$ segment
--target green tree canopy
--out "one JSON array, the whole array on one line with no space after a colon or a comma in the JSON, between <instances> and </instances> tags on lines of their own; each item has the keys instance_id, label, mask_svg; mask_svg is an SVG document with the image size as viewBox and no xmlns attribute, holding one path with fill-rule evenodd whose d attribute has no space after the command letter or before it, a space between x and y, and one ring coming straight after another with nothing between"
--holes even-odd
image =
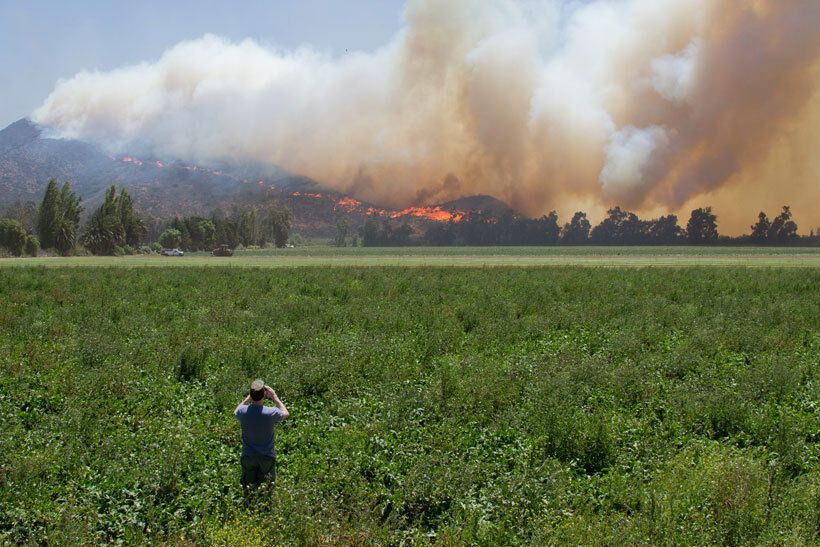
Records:
<instances>
[{"instance_id":1,"label":"green tree canopy","mask_svg":"<svg viewBox=\"0 0 820 547\"><path fill-rule=\"evenodd\" d=\"M124 188L120 190L120 194L116 195L116 188L112 185L106 192L104 201L98 209L94 211L83 235L83 243L94 255L113 255L121 248L127 245L137 246L142 243L146 230L143 222L133 209L133 203L130 196Z\"/></svg>"},{"instance_id":2,"label":"green tree canopy","mask_svg":"<svg viewBox=\"0 0 820 547\"><path fill-rule=\"evenodd\" d=\"M275 208L268 211L265 222L265 229L270 235L276 247L281 248L286 246L290 232L292 223L292 214L290 210L285 208Z\"/></svg>"},{"instance_id":3,"label":"green tree canopy","mask_svg":"<svg viewBox=\"0 0 820 547\"><path fill-rule=\"evenodd\" d=\"M687 238L690 243L695 244L711 243L717 240L719 235L717 228L717 216L712 213L711 207L705 207L696 209L692 211L686 229Z\"/></svg>"},{"instance_id":4,"label":"green tree canopy","mask_svg":"<svg viewBox=\"0 0 820 547\"><path fill-rule=\"evenodd\" d=\"M792 219L792 214L789 206L783 206L782 211L771 223L768 232L768 240L778 243L786 243L797 239L797 225Z\"/></svg>"},{"instance_id":5,"label":"green tree canopy","mask_svg":"<svg viewBox=\"0 0 820 547\"><path fill-rule=\"evenodd\" d=\"M38 213L37 230L42 248L55 248L62 254L66 254L76 245L79 227L80 215L83 210L80 199L72 190L69 182L65 182L59 191L56 180L51 179L48 184Z\"/></svg>"},{"instance_id":6,"label":"green tree canopy","mask_svg":"<svg viewBox=\"0 0 820 547\"><path fill-rule=\"evenodd\" d=\"M168 228L160 235L159 240L160 244L165 248L177 248L181 245L182 239L182 234L179 230L172 228Z\"/></svg>"},{"instance_id":7,"label":"green tree canopy","mask_svg":"<svg viewBox=\"0 0 820 547\"><path fill-rule=\"evenodd\" d=\"M562 233L562 242L566 244L575 245L588 243L591 225L585 212L578 211L573 216L570 222L564 225Z\"/></svg>"},{"instance_id":8,"label":"green tree canopy","mask_svg":"<svg viewBox=\"0 0 820 547\"><path fill-rule=\"evenodd\" d=\"M13 219L4 218L0 220L0 247L4 248L10 253L15 256L21 256L25 248L27 237L27 233L20 222Z\"/></svg>"}]
</instances>

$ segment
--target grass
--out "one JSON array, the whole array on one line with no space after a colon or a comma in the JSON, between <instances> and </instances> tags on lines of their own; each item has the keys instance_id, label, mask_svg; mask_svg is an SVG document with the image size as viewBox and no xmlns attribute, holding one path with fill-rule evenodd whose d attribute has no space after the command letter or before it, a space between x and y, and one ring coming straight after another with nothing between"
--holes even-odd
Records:
<instances>
[{"instance_id":1,"label":"grass","mask_svg":"<svg viewBox=\"0 0 820 547\"><path fill-rule=\"evenodd\" d=\"M536 266L574 265L581 266L713 266L820 267L820 247L695 247L677 246L655 247L458 247L342 248L326 246L310 246L290 249L251 249L239 251L234 257L212 257L208 252L190 253L183 257L165 257L154 255L143 255L123 257L92 257L0 259L0 267L29 266L63 267L67 266L138 267L193 266L282 267L327 266Z\"/></svg>"},{"instance_id":2,"label":"grass","mask_svg":"<svg viewBox=\"0 0 820 547\"><path fill-rule=\"evenodd\" d=\"M751 268L729 266L673 268L277 268L0 268L0 542L25 543L498 544L816 544L820 502L820 442L818 363L820 352L820 271L816 268ZM259 376L275 387L294 417L277 431L278 483L274 502L260 500L244 510L238 480L239 428L230 414L250 380Z\"/></svg>"}]
</instances>

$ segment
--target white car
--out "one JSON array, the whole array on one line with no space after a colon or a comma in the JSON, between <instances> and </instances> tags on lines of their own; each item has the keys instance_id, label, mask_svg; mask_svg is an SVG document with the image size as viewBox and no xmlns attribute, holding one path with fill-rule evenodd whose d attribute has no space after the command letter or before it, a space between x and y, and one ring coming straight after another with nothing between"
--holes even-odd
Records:
<instances>
[{"instance_id":1,"label":"white car","mask_svg":"<svg viewBox=\"0 0 820 547\"><path fill-rule=\"evenodd\" d=\"M172 248L174 249L163 249L161 252L162 255L167 256L184 256L184 252L177 248Z\"/></svg>"}]
</instances>

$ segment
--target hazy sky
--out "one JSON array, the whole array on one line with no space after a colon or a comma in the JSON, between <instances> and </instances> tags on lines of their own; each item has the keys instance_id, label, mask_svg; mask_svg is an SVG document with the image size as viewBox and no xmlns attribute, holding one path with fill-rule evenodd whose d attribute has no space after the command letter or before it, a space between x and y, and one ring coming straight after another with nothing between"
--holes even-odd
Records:
<instances>
[{"instance_id":1,"label":"hazy sky","mask_svg":"<svg viewBox=\"0 0 820 547\"><path fill-rule=\"evenodd\" d=\"M307 44L336 56L344 55L346 50L370 50L386 44L402 24L403 0L244 0L240 2L223 0L140 0L136 2L113 2L109 0L0 0L0 72L3 84L0 88L0 128L29 114L45 100L59 78L70 78L82 69L109 70L123 65L154 60L175 43L211 32L237 41L249 37L264 44L286 48Z\"/></svg>"}]
</instances>

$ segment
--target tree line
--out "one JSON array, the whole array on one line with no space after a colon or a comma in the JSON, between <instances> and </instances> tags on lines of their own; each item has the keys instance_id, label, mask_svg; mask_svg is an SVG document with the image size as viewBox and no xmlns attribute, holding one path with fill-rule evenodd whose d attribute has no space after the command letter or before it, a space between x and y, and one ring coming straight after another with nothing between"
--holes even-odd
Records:
<instances>
[{"instance_id":1,"label":"tree line","mask_svg":"<svg viewBox=\"0 0 820 547\"><path fill-rule=\"evenodd\" d=\"M278 247L285 247L292 224L292 213L287 209L278 207L259 210L255 208L241 209L236 208L228 214L216 209L208 218L195 216L175 217L165 224L165 229L159 233L155 226L136 211L131 197L123 187L118 191L114 185L107 189L103 202L90 216L82 231L80 227L81 215L84 210L80 199L73 191L69 181L61 186L53 179L48 182L40 207L31 202L11 204L0 219L0 248L15 256L27 255L35 256L43 249L49 249L63 256L84 250L96 255L119 255L152 250L144 245L153 239L153 251L163 247L176 247L189 251L210 250L221 244L237 247L272 243Z\"/></svg>"},{"instance_id":2,"label":"tree line","mask_svg":"<svg viewBox=\"0 0 820 547\"><path fill-rule=\"evenodd\" d=\"M159 237L160 246L167 248L179 248L188 251L212 250L215 246L224 244L234 248L240 245L246 247L255 245L264 246L270 243L280 248L286 246L292 224L292 214L289 209L277 207L260 211L255 208L243 209L234 209L229 215L217 209L208 218L199 216L174 217Z\"/></svg>"},{"instance_id":3,"label":"tree line","mask_svg":"<svg viewBox=\"0 0 820 547\"><path fill-rule=\"evenodd\" d=\"M676 215L667 215L652 219L641 219L634 213L616 206L608 210L606 217L593 227L584 211L577 211L568 222L561 225L555 211L536 219L524 218L509 212L499 216L481 211L469 211L457 222L431 224L423 234L416 234L409 224L399 224L380 217L369 217L360 230L364 246L388 246L422 244L438 246L461 245L594 245L757 244L784 245L800 243L811 244L820 243L813 231L806 237L800 237L789 206L783 206L782 210L771 222L765 212L760 212L757 222L751 226L751 234L736 237L720 236L718 229L718 218L710 206L693 209L685 226L681 226Z\"/></svg>"},{"instance_id":4,"label":"tree line","mask_svg":"<svg viewBox=\"0 0 820 547\"><path fill-rule=\"evenodd\" d=\"M96 255L130 254L145 249L145 242L153 240L154 251L164 247L195 251L210 250L222 244L232 247L273 244L278 247L286 246L292 224L292 213L286 208L234 208L229 214L217 209L208 217L196 216L176 217L167 222L151 223L136 212L132 199L125 189L109 188L101 205L93 211L81 232L80 219L84 207L68 181L60 185L53 178L48 184L39 208L32 202L16 203L9 207L0 221L0 248L13 255L37 255L41 249L53 249L57 254L66 255L83 248ZM555 211L536 219L521 217L509 212L499 216L483 211L469 211L457 222L433 223L420 235L408 224L371 215L358 230L352 230L345 219L338 222L334 244L344 247L350 239L355 246L360 238L364 246L397 246L421 244L438 246L457 245L586 245L754 244L759 245L820 244L818 234L800 237L789 206L784 207L772 220L761 210L749 234L736 237L721 236L718 231L718 218L710 207L693 209L685 226L679 225L677 215L667 215L652 219L641 219L633 212L617 207L608 210L605 218L593 227L583 211L577 212L562 226Z\"/></svg>"}]
</instances>

